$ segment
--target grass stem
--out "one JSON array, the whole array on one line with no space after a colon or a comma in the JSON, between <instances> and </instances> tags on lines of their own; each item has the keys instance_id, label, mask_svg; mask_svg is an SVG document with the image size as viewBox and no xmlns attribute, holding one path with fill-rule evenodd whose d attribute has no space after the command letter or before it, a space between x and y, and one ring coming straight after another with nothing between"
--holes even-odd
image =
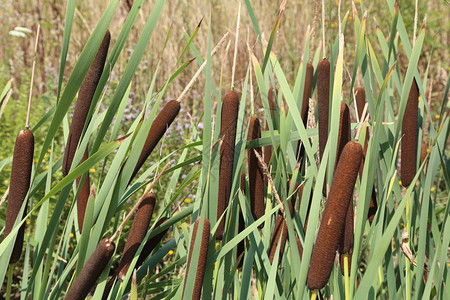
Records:
<instances>
[{"instance_id":1,"label":"grass stem","mask_svg":"<svg viewBox=\"0 0 450 300\"><path fill-rule=\"evenodd\" d=\"M349 263L348 254L343 254L344 262L344 276L345 294L345 298L346 300L350 299L349 279Z\"/></svg>"}]
</instances>

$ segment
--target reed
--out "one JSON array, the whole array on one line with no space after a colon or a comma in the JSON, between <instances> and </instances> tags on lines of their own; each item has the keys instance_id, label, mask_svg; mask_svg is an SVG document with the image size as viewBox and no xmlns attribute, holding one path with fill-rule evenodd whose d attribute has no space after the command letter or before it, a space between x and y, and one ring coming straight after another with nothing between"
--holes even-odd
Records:
<instances>
[{"instance_id":1,"label":"reed","mask_svg":"<svg viewBox=\"0 0 450 300\"><path fill-rule=\"evenodd\" d=\"M66 300L82 300L86 298L89 292L94 286L96 282L108 264L114 252L115 248L115 243L111 240L105 237L98 245L83 267L82 269L71 285L65 297Z\"/></svg>"},{"instance_id":2,"label":"reed","mask_svg":"<svg viewBox=\"0 0 450 300\"><path fill-rule=\"evenodd\" d=\"M62 172L65 176L69 173L76 150L77 149L91 104L95 92L103 70L110 42L110 33L108 29L94 59L80 87L78 98L76 103L65 150L62 168Z\"/></svg>"},{"instance_id":3,"label":"reed","mask_svg":"<svg viewBox=\"0 0 450 300\"><path fill-rule=\"evenodd\" d=\"M355 142L348 142L343 150L336 169L327 202L325 207L314 247L308 272L307 283L310 290L322 289L328 281L342 234L344 229L345 219L352 196L361 160L362 152L362 148L360 144Z\"/></svg>"},{"instance_id":4,"label":"reed","mask_svg":"<svg viewBox=\"0 0 450 300\"><path fill-rule=\"evenodd\" d=\"M247 150L248 160L249 185L250 193L250 203L252 214L255 221L260 218L265 214L264 195L264 173L254 152L257 151L262 157L262 151L260 146L256 148ZM261 129L259 119L256 117L251 117L249 129L248 134L248 141L261 138ZM264 223L262 223L258 228L262 228Z\"/></svg>"},{"instance_id":5,"label":"reed","mask_svg":"<svg viewBox=\"0 0 450 300\"><path fill-rule=\"evenodd\" d=\"M418 104L419 90L415 78L412 83L405 110L402 123L402 133L403 135L401 145L401 182L404 187L408 187L416 174L417 147L418 133Z\"/></svg>"},{"instance_id":6,"label":"reed","mask_svg":"<svg viewBox=\"0 0 450 300\"><path fill-rule=\"evenodd\" d=\"M203 282L206 266L208 251L208 247L210 236L210 223L208 219L204 218L203 221L202 235L201 238L200 250L198 254L198 260L196 268L195 280L191 299L200 299ZM189 253L186 270L186 274L185 278L187 279L190 271L192 256L195 242L197 234L200 221L200 218L197 218L196 222L194 223L194 227L191 241ZM186 287L186 280L183 289L183 299L185 299L184 295Z\"/></svg>"},{"instance_id":7,"label":"reed","mask_svg":"<svg viewBox=\"0 0 450 300\"><path fill-rule=\"evenodd\" d=\"M153 121L142 150L134 170L130 179L130 181L133 179L152 152L165 133L167 129L171 124L179 112L180 108L180 103L176 100L171 100L166 104Z\"/></svg>"},{"instance_id":8,"label":"reed","mask_svg":"<svg viewBox=\"0 0 450 300\"><path fill-rule=\"evenodd\" d=\"M319 61L317 68L317 86L318 108L318 113L319 145L319 153L321 159L327 142L328 136L329 109L329 102L330 80L330 63L326 59L322 59L324 60Z\"/></svg>"},{"instance_id":9,"label":"reed","mask_svg":"<svg viewBox=\"0 0 450 300\"><path fill-rule=\"evenodd\" d=\"M232 90L227 93L223 101L221 116L221 130L220 135L223 140L220 150L219 188L218 195L217 218L218 219L222 216L229 202L232 184L232 177L234 158L236 131L239 103L238 95ZM223 217L216 231L216 239L221 240L223 235L225 222L225 217Z\"/></svg>"},{"instance_id":10,"label":"reed","mask_svg":"<svg viewBox=\"0 0 450 300\"><path fill-rule=\"evenodd\" d=\"M9 196L7 206L5 225L5 237L8 236L14 227L14 224L17 219L21 220L26 211L26 207L23 214L19 216L19 213L29 189L30 185L33 160L34 146L34 136L31 130L25 129L19 132L16 138L14 149L11 173L10 179ZM23 224L18 231L10 260L10 264L17 262L20 258L22 252L25 228L25 224Z\"/></svg>"}]
</instances>

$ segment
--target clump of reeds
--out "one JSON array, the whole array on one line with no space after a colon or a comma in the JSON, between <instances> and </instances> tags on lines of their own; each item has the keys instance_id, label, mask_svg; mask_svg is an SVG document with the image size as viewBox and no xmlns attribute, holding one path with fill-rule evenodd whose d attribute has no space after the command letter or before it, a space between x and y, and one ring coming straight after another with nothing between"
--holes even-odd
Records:
<instances>
[{"instance_id":1,"label":"clump of reeds","mask_svg":"<svg viewBox=\"0 0 450 300\"><path fill-rule=\"evenodd\" d=\"M180 108L180 102L176 100L171 100L166 104L153 121L142 150L132 175L130 181L136 175L146 160L150 155L154 149L165 133L167 129L171 124L179 112Z\"/></svg>"},{"instance_id":2,"label":"clump of reeds","mask_svg":"<svg viewBox=\"0 0 450 300\"><path fill-rule=\"evenodd\" d=\"M227 93L223 101L221 116L221 130L220 135L223 140L220 150L219 188L218 196L217 219L221 217L228 205L232 186L232 177L234 158L236 132L239 104L238 94L232 90ZM216 239L222 239L225 222L225 217L223 217L216 231Z\"/></svg>"},{"instance_id":3,"label":"clump of reeds","mask_svg":"<svg viewBox=\"0 0 450 300\"><path fill-rule=\"evenodd\" d=\"M82 133L91 104L94 95L103 70L110 42L110 33L108 29L94 59L80 87L78 98L76 103L65 150L63 163L62 166L62 171L64 175L67 175L70 169Z\"/></svg>"},{"instance_id":4,"label":"clump of reeds","mask_svg":"<svg viewBox=\"0 0 450 300\"><path fill-rule=\"evenodd\" d=\"M328 281L342 234L344 229L345 221L350 201L352 201L352 195L361 160L362 152L362 148L360 144L355 142L348 142L343 150L336 169L328 198L323 214L313 251L309 268L307 282L309 289L314 290L323 288Z\"/></svg>"},{"instance_id":5,"label":"clump of reeds","mask_svg":"<svg viewBox=\"0 0 450 300\"><path fill-rule=\"evenodd\" d=\"M253 217L256 220L260 218L264 215L265 210L264 199L264 174L257 157L253 151L257 151L262 157L262 151L260 146L256 148L251 149L247 149L248 157L249 189L250 189L250 204ZM248 131L248 140L252 140L257 139L261 137L261 131L259 119L256 117L251 117L250 123ZM260 228L264 227L262 223L259 227Z\"/></svg>"},{"instance_id":6,"label":"clump of reeds","mask_svg":"<svg viewBox=\"0 0 450 300\"><path fill-rule=\"evenodd\" d=\"M104 238L98 245L83 267L78 275L73 282L66 295L65 300L81 300L85 299L89 292L94 286L97 280L108 264L114 252L115 248L115 243L108 238Z\"/></svg>"},{"instance_id":7,"label":"clump of reeds","mask_svg":"<svg viewBox=\"0 0 450 300\"><path fill-rule=\"evenodd\" d=\"M84 221L85 213L87 205L88 200L90 195L90 184L89 171L86 175L84 180L80 188L80 190L76 202L77 200L77 211L78 223L80 232L82 232L82 229ZM88 157L88 150L86 149L85 151L81 162L84 162ZM83 176L81 176L76 179L78 188L80 185L81 180Z\"/></svg>"},{"instance_id":8,"label":"clump of reeds","mask_svg":"<svg viewBox=\"0 0 450 300\"><path fill-rule=\"evenodd\" d=\"M402 133L403 135L401 145L401 181L403 186L405 187L409 186L416 173L417 148L418 132L418 104L419 90L415 78L412 83L405 110L402 123Z\"/></svg>"},{"instance_id":9,"label":"clump of reeds","mask_svg":"<svg viewBox=\"0 0 450 300\"><path fill-rule=\"evenodd\" d=\"M194 224L194 227L190 247L188 259L187 263L186 274L185 278L187 280L190 270L195 241L197 236L198 228L201 221L203 225L201 229L202 234L200 244L200 250L198 254L198 260L196 268L195 280L192 293L192 299L200 299L203 282L206 266L208 251L208 247L210 236L210 223L208 219L204 218L201 220L199 217ZM186 280L185 282L183 292L183 299L185 299Z\"/></svg>"},{"instance_id":10,"label":"clump of reeds","mask_svg":"<svg viewBox=\"0 0 450 300\"><path fill-rule=\"evenodd\" d=\"M317 68L317 90L318 96L318 113L319 145L319 153L321 159L327 142L328 136L329 105L330 74L330 63L326 59L322 59L324 60L319 61Z\"/></svg>"},{"instance_id":11,"label":"clump of reeds","mask_svg":"<svg viewBox=\"0 0 450 300\"><path fill-rule=\"evenodd\" d=\"M31 130L25 129L19 132L16 138L13 157L10 181L9 194L7 205L5 228L5 237L8 236L14 227L14 224L17 219L21 220L26 211L26 207L22 216L19 213L29 189L30 185L33 160L34 146L34 136ZM25 228L25 224L23 224L18 231L10 260L10 264L17 262L20 258L22 252Z\"/></svg>"}]
</instances>

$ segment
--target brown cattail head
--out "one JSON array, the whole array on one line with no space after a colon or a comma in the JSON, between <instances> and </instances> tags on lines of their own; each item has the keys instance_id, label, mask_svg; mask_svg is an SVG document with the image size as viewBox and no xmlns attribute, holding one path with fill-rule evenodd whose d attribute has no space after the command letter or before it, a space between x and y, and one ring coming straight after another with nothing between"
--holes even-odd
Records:
<instances>
[{"instance_id":1,"label":"brown cattail head","mask_svg":"<svg viewBox=\"0 0 450 300\"><path fill-rule=\"evenodd\" d=\"M375 187L372 187L372 192L369 205L368 214L368 219L370 224L372 223L374 218L376 214L378 205L377 206L376 196Z\"/></svg>"},{"instance_id":2,"label":"brown cattail head","mask_svg":"<svg viewBox=\"0 0 450 300\"><path fill-rule=\"evenodd\" d=\"M280 264L283 255L286 242L288 235L287 224L282 214L278 214L277 217L275 225L269 250L269 260L272 264L275 256L278 243L280 243L280 252L278 264Z\"/></svg>"},{"instance_id":3,"label":"brown cattail head","mask_svg":"<svg viewBox=\"0 0 450 300\"><path fill-rule=\"evenodd\" d=\"M145 236L148 230L154 208L155 207L156 197L153 193L148 193L144 198L139 206L133 221L128 237L127 241L125 245L123 255L120 261L118 269L118 279L123 280L134 257L136 252Z\"/></svg>"},{"instance_id":4,"label":"brown cattail head","mask_svg":"<svg viewBox=\"0 0 450 300\"><path fill-rule=\"evenodd\" d=\"M343 150L336 169L328 198L323 214L312 255L308 274L307 283L310 290L322 289L328 281L342 234L344 229L345 219L350 201L352 201L352 195L361 160L362 152L362 148L360 144L355 142L348 142Z\"/></svg>"},{"instance_id":5,"label":"brown cattail head","mask_svg":"<svg viewBox=\"0 0 450 300\"><path fill-rule=\"evenodd\" d=\"M81 233L84 221L85 213L87 205L88 200L90 195L90 185L89 172L88 172L83 182L78 195L77 200L77 207L78 223L80 231ZM88 150L86 149L82 159L82 163L83 162L88 159ZM78 187L82 178L82 176L81 176L76 179Z\"/></svg>"},{"instance_id":6,"label":"brown cattail head","mask_svg":"<svg viewBox=\"0 0 450 300\"><path fill-rule=\"evenodd\" d=\"M198 261L196 269L195 280L191 299L200 299L203 282L206 266L208 251L208 247L210 235L210 223L208 219L204 218L203 221L202 235L201 238L200 250L198 254ZM187 265L185 278L187 279L190 271L192 255L193 255L194 246L200 221L199 217L194 224L194 227L190 247ZM186 287L186 280L185 282L183 292L183 299L185 299L184 295Z\"/></svg>"},{"instance_id":7,"label":"brown cattail head","mask_svg":"<svg viewBox=\"0 0 450 300\"><path fill-rule=\"evenodd\" d=\"M428 146L426 142L422 141L421 145L421 149L420 158L421 164L422 164L426 157L428 149Z\"/></svg>"},{"instance_id":8,"label":"brown cattail head","mask_svg":"<svg viewBox=\"0 0 450 300\"><path fill-rule=\"evenodd\" d=\"M265 210L264 201L264 174L257 157L254 152L255 149L262 157L262 151L260 146L256 148L247 150L248 158L249 185L250 191L250 204L253 217L256 220L260 218L264 215ZM251 117L248 135L248 140L252 140L257 139L261 137L261 131L259 119L256 117ZM259 227L260 228L264 227L262 223Z\"/></svg>"},{"instance_id":9,"label":"brown cattail head","mask_svg":"<svg viewBox=\"0 0 450 300\"><path fill-rule=\"evenodd\" d=\"M341 101L340 114L339 132L338 139L338 146L336 158L337 163L344 147L347 143L347 142L351 141L351 129L350 116L349 109L346 103Z\"/></svg>"},{"instance_id":10,"label":"brown cattail head","mask_svg":"<svg viewBox=\"0 0 450 300\"><path fill-rule=\"evenodd\" d=\"M171 100L166 104L153 121L142 150L130 180L133 179L152 152L165 133L167 129L171 124L179 112L180 108L180 103L175 100Z\"/></svg>"},{"instance_id":11,"label":"brown cattail head","mask_svg":"<svg viewBox=\"0 0 450 300\"><path fill-rule=\"evenodd\" d=\"M418 132L418 104L419 90L415 78L412 83L405 110L402 123L402 131L403 137L401 143L401 152L402 156L401 163L401 177L402 185L405 187L409 186L416 173L417 148Z\"/></svg>"},{"instance_id":12,"label":"brown cattail head","mask_svg":"<svg viewBox=\"0 0 450 300\"><path fill-rule=\"evenodd\" d=\"M151 253L159 243L170 228L169 226L168 228L164 230L150 239L148 239L143 248L137 262L136 266L140 266ZM154 228L158 228L160 226L169 219L165 217L163 217L156 223Z\"/></svg>"},{"instance_id":13,"label":"brown cattail head","mask_svg":"<svg viewBox=\"0 0 450 300\"><path fill-rule=\"evenodd\" d=\"M328 137L328 131L329 109L329 100L330 78L330 63L326 59L322 59L324 60L319 61L317 68L317 80L318 102L319 142L319 152L320 158L322 158L325 147Z\"/></svg>"},{"instance_id":14,"label":"brown cattail head","mask_svg":"<svg viewBox=\"0 0 450 300\"><path fill-rule=\"evenodd\" d=\"M306 68L305 82L303 95L303 99L301 111L301 117L303 121L305 128L307 127L308 117L309 100L311 95L312 90L313 78L314 69L311 63L307 63ZM298 142L297 150L298 148L297 153L298 161L304 157L304 148L300 143L300 139Z\"/></svg>"},{"instance_id":15,"label":"brown cattail head","mask_svg":"<svg viewBox=\"0 0 450 300\"><path fill-rule=\"evenodd\" d=\"M31 178L34 148L34 136L31 130L27 129L19 131L15 143L10 181L10 185L9 196L7 204L7 208L5 230L5 237L8 236L14 227L16 219L22 219L23 215L19 216L19 213L29 189ZM20 258L22 251L24 236L25 224L23 224L18 231L16 239L10 261L11 264L17 262Z\"/></svg>"},{"instance_id":16,"label":"brown cattail head","mask_svg":"<svg viewBox=\"0 0 450 300\"><path fill-rule=\"evenodd\" d=\"M298 249L300 257L300 259L302 259L303 249L300 239L297 236L296 238L296 242Z\"/></svg>"},{"instance_id":17,"label":"brown cattail head","mask_svg":"<svg viewBox=\"0 0 450 300\"><path fill-rule=\"evenodd\" d=\"M344 274L344 264L343 255L348 253L349 259L349 263L351 260L351 256L353 251L354 237L354 224L353 226L354 219L354 215L353 200L351 199L349 203L348 208L346 215L345 220L344 230L342 234L342 237L339 248L340 258L340 266L342 274Z\"/></svg>"},{"instance_id":18,"label":"brown cattail head","mask_svg":"<svg viewBox=\"0 0 450 300\"><path fill-rule=\"evenodd\" d=\"M241 171L240 184L240 188L243 194L245 195L246 191L246 181L244 171Z\"/></svg>"},{"instance_id":19,"label":"brown cattail head","mask_svg":"<svg viewBox=\"0 0 450 300\"><path fill-rule=\"evenodd\" d=\"M364 109L366 100L365 99L365 91L363 87L359 87L355 89L356 107L357 109L358 119L361 121L362 114Z\"/></svg>"},{"instance_id":20,"label":"brown cattail head","mask_svg":"<svg viewBox=\"0 0 450 300\"><path fill-rule=\"evenodd\" d=\"M217 219L221 217L228 205L231 192L232 182L232 177L234 158L235 143L237 122L239 106L239 102L238 95L233 91L229 91L223 101L221 119L221 130L220 135L223 140L220 150L219 188L218 196ZM223 217L216 231L216 239L222 239L225 222L225 217Z\"/></svg>"},{"instance_id":21,"label":"brown cattail head","mask_svg":"<svg viewBox=\"0 0 450 300\"><path fill-rule=\"evenodd\" d=\"M68 174L80 139L82 134L83 129L91 104L92 100L103 70L110 42L110 33L108 29L96 55L80 87L77 101L75 107L66 147L65 149L64 158L62 166L62 171L64 175Z\"/></svg>"},{"instance_id":22,"label":"brown cattail head","mask_svg":"<svg viewBox=\"0 0 450 300\"><path fill-rule=\"evenodd\" d=\"M80 272L73 282L69 290L66 295L65 300L81 300L85 299L91 289L94 287L95 283L108 264L114 252L115 248L114 242L107 238L104 238L98 245L92 254L89 258Z\"/></svg>"},{"instance_id":23,"label":"brown cattail head","mask_svg":"<svg viewBox=\"0 0 450 300\"><path fill-rule=\"evenodd\" d=\"M268 95L268 99L270 111L272 122L274 122L274 118L276 111L277 108L275 98L274 89L270 87ZM270 161L272 154L272 146L270 145L266 145L268 146L264 146L264 161L267 166L269 166ZM266 130L268 130L268 125L266 122Z\"/></svg>"}]
</instances>

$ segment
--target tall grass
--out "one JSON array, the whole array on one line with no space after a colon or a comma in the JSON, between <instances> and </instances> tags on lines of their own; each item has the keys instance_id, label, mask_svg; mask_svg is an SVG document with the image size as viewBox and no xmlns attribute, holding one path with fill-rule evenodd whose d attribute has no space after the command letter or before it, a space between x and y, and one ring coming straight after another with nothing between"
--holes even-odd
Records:
<instances>
[{"instance_id":1,"label":"tall grass","mask_svg":"<svg viewBox=\"0 0 450 300\"><path fill-rule=\"evenodd\" d=\"M75 2L68 0L65 9L64 30L60 41L58 57L60 63L55 95L47 114L31 119L36 149L30 188L26 196L27 213L0 243L0 279L4 284L2 291L6 298L37 299L61 299L78 286L77 278L85 278L100 243L114 234L116 249L124 249L130 226L121 223L145 188L169 161L171 165L153 188L157 197L149 227L119 279L107 285L119 267L122 253L112 250L95 271L95 283L90 291L82 290L99 300L108 288L110 299L135 298L173 299L191 298L236 299L306 299L314 295L307 287L308 272L327 200L323 192L323 186L333 187L335 170L339 157L339 126L341 102L351 127L342 131L365 149L362 172L346 192L354 196L347 203L355 203L353 246L345 279L331 253L329 278L319 292L322 298L357 299L367 298L440 299L450 298L449 284L448 247L450 243L448 145L450 126L448 95L450 79L437 94L427 92L431 81L437 82L433 57L425 60L423 54L430 46L426 22L418 29L416 37L394 0L389 0L381 6L385 19L380 27L373 24L362 0L339 19L334 2L326 6L328 18L321 21L327 29L323 46L306 27L287 33L292 15L299 7L282 2L281 8L261 17L260 4L245 0L241 16L249 25L248 41L241 24L239 47L249 42L250 54L238 60L235 77L232 128L227 128L224 97L229 88L224 77L233 69L224 52L212 58L212 47L225 32L214 11L197 27L187 28L182 39L173 36L170 28L162 40L155 29L166 21L161 14L174 3L158 0L152 4L137 0L121 21L120 29L112 28L123 8L118 0L93 8L102 12L95 25L84 34L82 51L72 38L82 17ZM64 154L61 140L67 141L72 104L108 29L112 32L110 49L89 110L82 136L74 153L72 167L64 177L61 172ZM399 166L406 153L399 154L403 140L408 98L413 81L417 84L420 97L418 103L416 167L408 187L401 187ZM157 114L189 81L189 75L205 62L206 66L192 92L201 100L193 107L183 99L170 122L159 124L158 142L144 159L139 159L157 119ZM270 146L272 155L257 160L268 180L263 183L264 211L253 214L250 191L241 190L241 173L247 181L254 171L248 168L249 155ZM83 188L76 179L88 176L93 188L86 203L81 232L78 220L77 200ZM17 263L8 265L18 231L26 223L24 249ZM355 104L352 92L355 86L364 86L368 119L358 116L360 103ZM226 147L234 150L227 158L227 187L221 186L222 148L230 131L234 138L226 140ZM251 116L250 106L263 124L267 124L260 137L248 136ZM318 98L326 89L329 93L325 125L319 122L322 107ZM324 48L330 72L323 83L319 71ZM0 171L9 174L12 152L0 159ZM379 204L369 223L368 213L373 190ZM291 46L288 36L303 33L302 45ZM419 159L423 135L429 150L423 162ZM304 95L310 95L310 113L306 122ZM2 110L10 88L10 83L1 92ZM146 59L149 50L157 52L150 65ZM328 140L319 142L319 131L324 129ZM301 197L292 210L288 206L299 193ZM296 159L300 140L304 159ZM236 257L243 244L242 267ZM133 104L137 113L125 122ZM140 105L129 100L139 92ZM223 20L232 27L234 16ZM281 243L273 240L278 228ZM72 59L74 48L79 50L76 61ZM132 50L126 47L130 41L136 42ZM90 153L87 159L83 158L86 147ZM222 240L213 239L219 233ZM175 9L174 22L178 21Z\"/></svg>"}]
</instances>

